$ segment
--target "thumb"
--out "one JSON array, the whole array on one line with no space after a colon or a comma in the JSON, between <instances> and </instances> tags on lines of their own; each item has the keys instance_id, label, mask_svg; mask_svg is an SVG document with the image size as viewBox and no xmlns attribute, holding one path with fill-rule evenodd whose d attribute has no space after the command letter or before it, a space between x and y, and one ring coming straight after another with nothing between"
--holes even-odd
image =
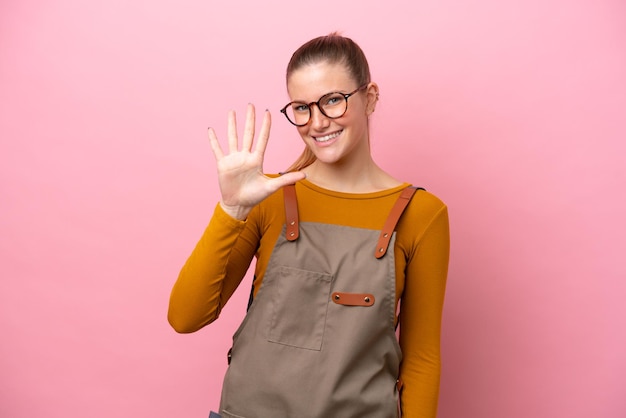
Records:
<instances>
[{"instance_id":1,"label":"thumb","mask_svg":"<svg viewBox=\"0 0 626 418\"><path fill-rule=\"evenodd\" d=\"M306 173L299 171L294 172L289 172L282 175L278 177L273 178L272 181L273 185L277 190L284 186L293 184L297 182L306 178Z\"/></svg>"}]
</instances>

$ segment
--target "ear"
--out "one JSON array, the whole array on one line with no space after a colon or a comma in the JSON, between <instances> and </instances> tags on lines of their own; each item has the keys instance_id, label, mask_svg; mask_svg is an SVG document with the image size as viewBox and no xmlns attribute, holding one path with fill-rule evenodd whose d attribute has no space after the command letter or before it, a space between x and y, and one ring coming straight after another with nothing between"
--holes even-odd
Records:
<instances>
[{"instance_id":1,"label":"ear","mask_svg":"<svg viewBox=\"0 0 626 418\"><path fill-rule=\"evenodd\" d=\"M366 113L368 117L375 111L377 101L379 100L379 89L377 84L371 81L366 88Z\"/></svg>"}]
</instances>

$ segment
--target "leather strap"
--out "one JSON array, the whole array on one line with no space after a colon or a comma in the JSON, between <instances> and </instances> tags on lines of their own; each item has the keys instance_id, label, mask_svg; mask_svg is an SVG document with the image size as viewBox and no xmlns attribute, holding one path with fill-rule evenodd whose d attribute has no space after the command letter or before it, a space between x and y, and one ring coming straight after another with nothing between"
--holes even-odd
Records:
<instances>
[{"instance_id":1,"label":"leather strap","mask_svg":"<svg viewBox=\"0 0 626 418\"><path fill-rule=\"evenodd\" d=\"M285 207L286 231L286 239L289 241L294 241L298 239L299 235L299 220L295 185L288 185L283 187Z\"/></svg>"},{"instance_id":2,"label":"leather strap","mask_svg":"<svg viewBox=\"0 0 626 418\"><path fill-rule=\"evenodd\" d=\"M370 294L360 293L356 293L334 292L331 297L334 303L342 305L353 306L372 306L375 301L374 295Z\"/></svg>"},{"instance_id":3,"label":"leather strap","mask_svg":"<svg viewBox=\"0 0 626 418\"><path fill-rule=\"evenodd\" d=\"M397 224L405 209L408 205L415 192L420 189L424 189L411 186L403 190L392 208L380 234L375 253L375 257L379 259L383 257L386 253L393 233Z\"/></svg>"},{"instance_id":4,"label":"leather strap","mask_svg":"<svg viewBox=\"0 0 626 418\"><path fill-rule=\"evenodd\" d=\"M386 254L391 237L399 220L414 194L418 190L423 190L425 189L411 186L403 190L392 208L380 234L376 247L375 255L379 260ZM298 239L299 235L299 219L296 194L295 189L295 185L288 185L283 188L285 206L286 228L286 239L289 241L294 241Z\"/></svg>"}]
</instances>

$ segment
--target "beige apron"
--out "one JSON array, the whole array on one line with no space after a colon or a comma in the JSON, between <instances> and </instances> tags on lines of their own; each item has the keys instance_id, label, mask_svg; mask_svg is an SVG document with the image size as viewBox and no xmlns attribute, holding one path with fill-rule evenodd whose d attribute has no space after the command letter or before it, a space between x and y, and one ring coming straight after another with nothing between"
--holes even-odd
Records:
<instances>
[{"instance_id":1,"label":"beige apron","mask_svg":"<svg viewBox=\"0 0 626 418\"><path fill-rule=\"evenodd\" d=\"M416 188L405 189L392 210L382 232L329 224L298 222L295 187L284 188L287 222L273 250L263 282L245 318L233 338L232 357L223 385L220 412L224 418L397 418L399 393L397 384L401 354L395 331L395 265L394 258L395 226Z\"/></svg>"}]
</instances>

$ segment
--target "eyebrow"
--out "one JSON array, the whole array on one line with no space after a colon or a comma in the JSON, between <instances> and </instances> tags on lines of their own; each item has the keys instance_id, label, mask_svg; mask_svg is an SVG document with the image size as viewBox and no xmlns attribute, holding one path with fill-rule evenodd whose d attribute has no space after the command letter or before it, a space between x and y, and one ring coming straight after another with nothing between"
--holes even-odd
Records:
<instances>
[{"instance_id":1,"label":"eyebrow","mask_svg":"<svg viewBox=\"0 0 626 418\"><path fill-rule=\"evenodd\" d=\"M294 102L308 104L317 102L318 100L327 95L333 93L348 94L345 92L349 90L344 91L340 89L334 89L336 90L331 90L319 96L318 96L317 100L310 101L294 99L290 101L290 104Z\"/></svg>"}]
</instances>

